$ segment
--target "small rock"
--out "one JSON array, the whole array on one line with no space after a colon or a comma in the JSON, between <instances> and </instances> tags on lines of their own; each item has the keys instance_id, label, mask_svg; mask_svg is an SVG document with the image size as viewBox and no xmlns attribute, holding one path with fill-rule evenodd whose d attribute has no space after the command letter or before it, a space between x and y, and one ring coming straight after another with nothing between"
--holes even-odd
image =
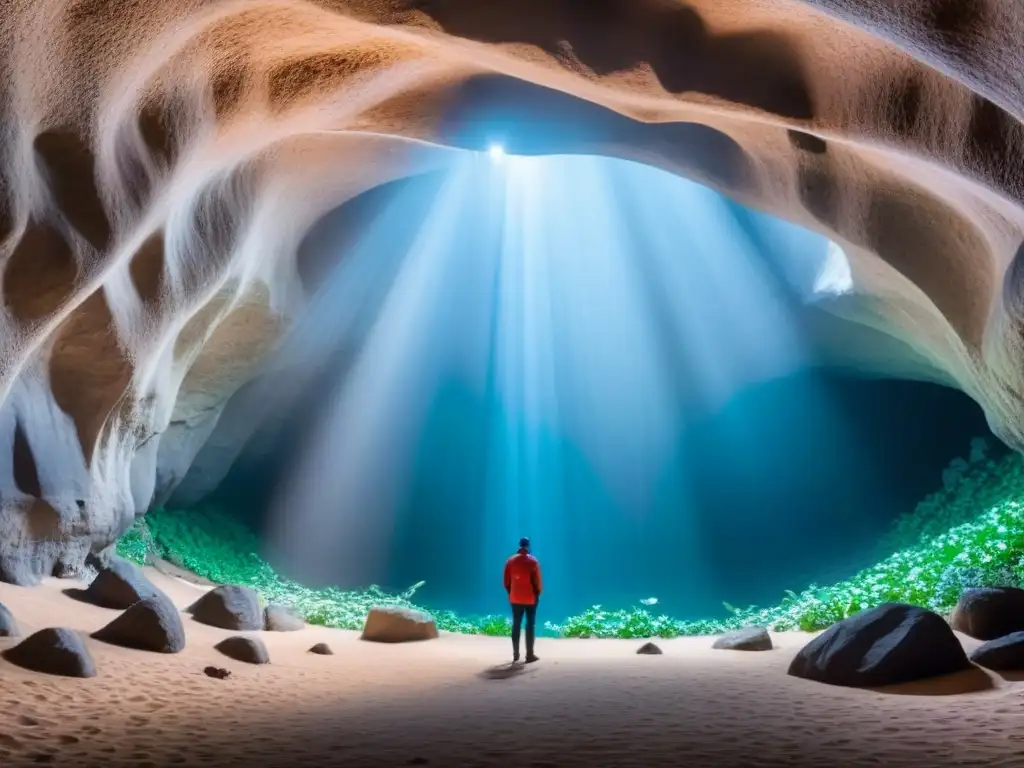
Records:
<instances>
[{"instance_id":1,"label":"small rock","mask_svg":"<svg viewBox=\"0 0 1024 768\"><path fill-rule=\"evenodd\" d=\"M1024 630L1024 589L1008 588L980 588L964 590L951 616L950 623L953 629L980 640L991 640Z\"/></svg>"},{"instance_id":2,"label":"small rock","mask_svg":"<svg viewBox=\"0 0 1024 768\"><path fill-rule=\"evenodd\" d=\"M2 604L0 604L0 637L19 637L20 633L13 616L7 608Z\"/></svg>"},{"instance_id":3,"label":"small rock","mask_svg":"<svg viewBox=\"0 0 1024 768\"><path fill-rule=\"evenodd\" d=\"M259 595L252 589L241 586L224 585L214 588L201 597L187 609L195 620L208 625L230 630L263 630L263 611L260 605Z\"/></svg>"},{"instance_id":4,"label":"small rock","mask_svg":"<svg viewBox=\"0 0 1024 768\"><path fill-rule=\"evenodd\" d=\"M90 678L96 675L95 665L80 636L70 628L46 628L31 635L16 646L1 653L4 659L23 668L47 674L71 677Z\"/></svg>"},{"instance_id":5,"label":"small rock","mask_svg":"<svg viewBox=\"0 0 1024 768\"><path fill-rule=\"evenodd\" d=\"M289 607L281 605L272 604L267 606L264 613L264 628L268 631L297 631L305 628L305 623L303 619L297 615Z\"/></svg>"},{"instance_id":6,"label":"small rock","mask_svg":"<svg viewBox=\"0 0 1024 768\"><path fill-rule=\"evenodd\" d=\"M399 607L375 607L370 610L365 623L361 639L375 642L394 643L436 639L438 632L433 617L426 613Z\"/></svg>"},{"instance_id":7,"label":"small rock","mask_svg":"<svg viewBox=\"0 0 1024 768\"><path fill-rule=\"evenodd\" d=\"M92 635L96 639L119 646L162 653L178 653L185 648L185 632L179 613L175 607L166 596L145 598L137 602L107 625Z\"/></svg>"},{"instance_id":8,"label":"small rock","mask_svg":"<svg viewBox=\"0 0 1024 768\"><path fill-rule=\"evenodd\" d=\"M970 656L971 661L981 666L998 671L1008 671L1024 669L1024 631L1010 634L985 643L977 648Z\"/></svg>"},{"instance_id":9,"label":"small rock","mask_svg":"<svg viewBox=\"0 0 1024 768\"><path fill-rule=\"evenodd\" d=\"M203 669L205 674L210 677L220 679L227 679L231 673L229 670L212 666L208 666Z\"/></svg>"},{"instance_id":10,"label":"small rock","mask_svg":"<svg viewBox=\"0 0 1024 768\"><path fill-rule=\"evenodd\" d=\"M872 610L864 611L834 624L801 649L791 663L788 674L833 685L855 687L879 687L939 676L965 670L971 666L958 639L942 617L920 607L903 604L887 603Z\"/></svg>"},{"instance_id":11,"label":"small rock","mask_svg":"<svg viewBox=\"0 0 1024 768\"><path fill-rule=\"evenodd\" d=\"M773 646L769 633L764 627L747 627L724 635L716 640L712 647L716 649L743 651L767 651L772 650Z\"/></svg>"},{"instance_id":12,"label":"small rock","mask_svg":"<svg viewBox=\"0 0 1024 768\"><path fill-rule=\"evenodd\" d=\"M215 648L223 654L237 661L254 664L269 664L269 653L263 641L258 638L243 636L232 636L218 643Z\"/></svg>"},{"instance_id":13,"label":"small rock","mask_svg":"<svg viewBox=\"0 0 1024 768\"><path fill-rule=\"evenodd\" d=\"M658 645L652 642L647 642L637 649L636 653L640 655L661 655L663 652Z\"/></svg>"},{"instance_id":14,"label":"small rock","mask_svg":"<svg viewBox=\"0 0 1024 768\"><path fill-rule=\"evenodd\" d=\"M152 584L139 567L132 563L119 557L111 557L106 566L101 569L85 591L83 596L85 600L99 606L116 609L126 609L143 599L153 597L165 597L161 591Z\"/></svg>"},{"instance_id":15,"label":"small rock","mask_svg":"<svg viewBox=\"0 0 1024 768\"><path fill-rule=\"evenodd\" d=\"M327 643L318 643L314 645L309 649L310 653L321 655L333 655L333 651Z\"/></svg>"}]
</instances>

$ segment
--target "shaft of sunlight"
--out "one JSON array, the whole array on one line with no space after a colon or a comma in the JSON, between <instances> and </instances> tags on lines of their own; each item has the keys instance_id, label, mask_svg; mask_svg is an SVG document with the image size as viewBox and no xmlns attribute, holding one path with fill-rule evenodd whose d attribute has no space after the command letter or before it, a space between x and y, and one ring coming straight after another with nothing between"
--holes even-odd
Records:
<instances>
[{"instance_id":1,"label":"shaft of sunlight","mask_svg":"<svg viewBox=\"0 0 1024 768\"><path fill-rule=\"evenodd\" d=\"M701 515L678 468L684 428L755 382L782 376L808 364L810 354L792 307L851 290L850 272L841 249L821 236L741 208L705 187L645 166L585 156L521 157L495 144L485 153L466 153L426 203L395 196L333 273L300 326L295 345L316 346L323 337L353 336L351 365L338 382L331 405L275 499L275 542L283 557L344 586L360 586L356 574L392 572L387 565L403 537L415 536L415 558L451 558L452 589L473 592L480 608L501 610L500 566L520 536L530 536L547 570L552 602L578 608L584 594L574 576L582 560L626 540L640 545L659 534L654 521L669 513L685 520L672 533L675 562L637 564L643 597L657 592L660 579L702 579ZM474 531L481 544L474 552L443 552L452 527ZM444 521L440 530L417 524L425 518ZM403 246L395 228L414 233Z\"/></svg>"}]
</instances>

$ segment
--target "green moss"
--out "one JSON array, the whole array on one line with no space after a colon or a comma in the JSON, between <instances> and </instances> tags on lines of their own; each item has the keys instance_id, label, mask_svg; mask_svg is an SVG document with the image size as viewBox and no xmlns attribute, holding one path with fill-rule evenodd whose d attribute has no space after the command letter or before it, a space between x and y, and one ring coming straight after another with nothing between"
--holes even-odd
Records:
<instances>
[{"instance_id":1,"label":"green moss","mask_svg":"<svg viewBox=\"0 0 1024 768\"><path fill-rule=\"evenodd\" d=\"M1024 582L1024 457L1015 453L995 462L979 456L972 464L958 459L945 474L943 489L922 501L914 511L899 519L883 542L885 552L878 563L847 580L827 587L810 586L800 593L789 592L778 605L764 609L727 607L729 617L685 622L656 612L654 597L625 610L607 610L597 605L560 623L547 623L546 631L568 637L607 637L634 638L716 634L753 623L777 630L819 630L854 613L890 601L911 603L941 612L949 610L965 587L1018 585ZM422 582L399 594L389 594L374 586L362 590L312 589L280 576L256 553L261 549L255 536L242 525L215 509L155 510L118 541L121 555L141 564L149 551L213 581L248 585L260 591L270 601L285 603L302 612L311 623L350 629L360 629L371 606L384 604L416 607L414 597ZM507 636L511 627L504 616L470 617L447 611L432 611L441 630Z\"/></svg>"}]
</instances>

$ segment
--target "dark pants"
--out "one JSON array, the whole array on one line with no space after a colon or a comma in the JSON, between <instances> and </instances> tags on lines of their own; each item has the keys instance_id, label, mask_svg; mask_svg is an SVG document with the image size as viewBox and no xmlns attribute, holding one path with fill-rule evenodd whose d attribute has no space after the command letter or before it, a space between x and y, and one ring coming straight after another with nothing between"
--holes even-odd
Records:
<instances>
[{"instance_id":1,"label":"dark pants","mask_svg":"<svg viewBox=\"0 0 1024 768\"><path fill-rule=\"evenodd\" d=\"M534 656L534 647L537 604L521 604L511 603L513 617L512 634L513 651L515 658L519 656L521 626L524 614L526 618L526 653L528 657Z\"/></svg>"}]
</instances>

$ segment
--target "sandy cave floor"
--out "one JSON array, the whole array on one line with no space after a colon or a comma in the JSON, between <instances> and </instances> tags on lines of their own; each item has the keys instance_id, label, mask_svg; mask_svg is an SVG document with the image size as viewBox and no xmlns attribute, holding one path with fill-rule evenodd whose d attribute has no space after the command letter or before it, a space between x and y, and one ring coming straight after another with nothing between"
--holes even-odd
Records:
<instances>
[{"instance_id":1,"label":"sandy cave floor","mask_svg":"<svg viewBox=\"0 0 1024 768\"><path fill-rule=\"evenodd\" d=\"M1024 675L1011 679L979 671L884 692L831 688L785 675L791 656L809 637L798 633L775 635L776 651L761 653L712 651L708 637L660 641L664 656L637 656L638 641L542 640L538 644L539 663L509 673L507 639L445 635L436 642L393 646L364 643L352 632L312 627L294 633L264 633L272 664L258 667L228 660L212 648L229 633L185 618L189 647L175 656L120 649L87 639L100 674L89 681L43 676L0 661L0 765L125 766L363 766L662 766L1024 766ZM53 579L34 589L0 584L0 598L20 623L23 634L55 624L92 632L118 613L82 603L61 593L77 583ZM149 569L148 576L184 608L202 589ZM211 664L232 670L228 680L207 678L201 670ZM328 641L337 655L326 657L306 653L316 641ZM0 638L0 648L16 642Z\"/></svg>"}]
</instances>

